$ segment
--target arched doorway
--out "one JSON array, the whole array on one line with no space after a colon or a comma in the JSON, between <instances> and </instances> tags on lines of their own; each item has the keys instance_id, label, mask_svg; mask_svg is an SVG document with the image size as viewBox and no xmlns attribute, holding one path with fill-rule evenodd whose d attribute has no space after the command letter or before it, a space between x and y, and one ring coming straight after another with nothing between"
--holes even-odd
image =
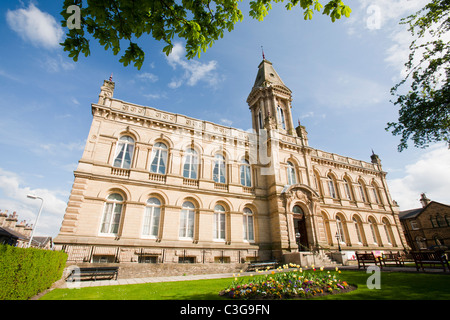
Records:
<instances>
[{"instance_id":1,"label":"arched doorway","mask_svg":"<svg viewBox=\"0 0 450 320\"><path fill-rule=\"evenodd\" d=\"M300 206L296 205L293 208L293 220L296 242L298 246L300 252L301 251L307 251L309 250L308 243L308 239L307 232L305 215L303 211Z\"/></svg>"}]
</instances>

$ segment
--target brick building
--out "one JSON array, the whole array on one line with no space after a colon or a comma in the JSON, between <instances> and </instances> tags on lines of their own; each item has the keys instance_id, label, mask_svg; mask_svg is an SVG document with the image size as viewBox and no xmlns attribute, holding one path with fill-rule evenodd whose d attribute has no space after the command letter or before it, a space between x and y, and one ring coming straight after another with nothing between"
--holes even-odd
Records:
<instances>
[{"instance_id":1,"label":"brick building","mask_svg":"<svg viewBox=\"0 0 450 320\"><path fill-rule=\"evenodd\" d=\"M423 192L420 201L423 207L404 211L400 211L399 215L405 235L407 241L412 250L418 251L428 249L435 246L450 246L450 205L447 205L433 201L430 201Z\"/></svg>"}]
</instances>

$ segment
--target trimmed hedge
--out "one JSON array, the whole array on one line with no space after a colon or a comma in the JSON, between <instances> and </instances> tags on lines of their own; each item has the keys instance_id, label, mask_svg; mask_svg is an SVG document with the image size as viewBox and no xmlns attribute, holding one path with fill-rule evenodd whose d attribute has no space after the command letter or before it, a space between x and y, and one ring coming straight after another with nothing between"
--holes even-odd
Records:
<instances>
[{"instance_id":1,"label":"trimmed hedge","mask_svg":"<svg viewBox=\"0 0 450 320\"><path fill-rule=\"evenodd\" d=\"M25 300L49 288L53 283L61 278L67 258L67 254L61 251L54 251L31 248L19 248L6 245L0 245L0 300Z\"/></svg>"}]
</instances>

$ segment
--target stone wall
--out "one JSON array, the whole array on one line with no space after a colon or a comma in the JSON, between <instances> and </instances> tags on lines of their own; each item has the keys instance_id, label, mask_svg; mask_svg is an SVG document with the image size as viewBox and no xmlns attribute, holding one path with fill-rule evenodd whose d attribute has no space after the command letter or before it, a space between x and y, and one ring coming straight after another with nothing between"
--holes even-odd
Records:
<instances>
[{"instance_id":1,"label":"stone wall","mask_svg":"<svg viewBox=\"0 0 450 320\"><path fill-rule=\"evenodd\" d=\"M89 263L81 263L76 265L81 268L84 267L96 267L119 266L118 279L127 279L136 278L157 277L178 276L187 275L212 274L227 273L238 273L242 270L246 270L247 264L227 263L207 263L209 264L191 263L180 264L172 263L103 263L99 264ZM68 265L65 270L65 275L68 275L69 270L72 265Z\"/></svg>"}]
</instances>

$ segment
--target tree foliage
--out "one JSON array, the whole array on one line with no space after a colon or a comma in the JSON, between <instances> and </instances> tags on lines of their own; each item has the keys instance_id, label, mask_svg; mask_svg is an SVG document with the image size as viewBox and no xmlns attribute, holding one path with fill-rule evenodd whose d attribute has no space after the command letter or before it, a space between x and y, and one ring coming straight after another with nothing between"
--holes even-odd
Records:
<instances>
[{"instance_id":1,"label":"tree foliage","mask_svg":"<svg viewBox=\"0 0 450 320\"><path fill-rule=\"evenodd\" d=\"M61 14L64 18L61 22L63 27L67 27L67 21L71 16L71 12L66 9L73 5L79 6L81 23L79 28L73 28L68 30L65 41L61 44L75 62L81 53L88 57L90 53L90 40L86 37L90 35L95 39L107 50L111 49L115 56L122 50L123 41L128 45L119 61L125 66L133 63L139 70L143 63L145 54L141 47L137 44L137 40L144 35L150 35L155 39L166 44L162 51L168 55L172 50L175 37L186 40L186 57L190 59L201 54L214 44L216 40L223 37L225 31L232 32L236 23L242 21L244 16L238 6L240 0L123 0L65 0ZM287 0L285 6L288 11L297 6L303 10L303 18L307 20L312 19L314 11L321 12L330 17L333 22L343 16L349 17L351 9L340 0L328 0L324 7L318 0ZM272 3L284 2L284 0L251 0L250 5L249 17L262 21L272 7Z\"/></svg>"},{"instance_id":2,"label":"tree foliage","mask_svg":"<svg viewBox=\"0 0 450 320\"><path fill-rule=\"evenodd\" d=\"M407 77L391 89L391 94L397 97L394 105L400 106L398 122L388 122L386 130L392 130L392 135L401 135L401 139L397 149L401 151L407 148L409 139L413 141L415 147L427 148L430 142L446 141L450 145L450 42L444 39L450 35L450 0L432 0L426 6L416 13L401 20L401 24L409 24L409 30L415 39L410 46L409 60L405 65L407 69ZM409 80L411 88L407 94L399 94L399 88L403 85Z\"/></svg>"}]
</instances>

